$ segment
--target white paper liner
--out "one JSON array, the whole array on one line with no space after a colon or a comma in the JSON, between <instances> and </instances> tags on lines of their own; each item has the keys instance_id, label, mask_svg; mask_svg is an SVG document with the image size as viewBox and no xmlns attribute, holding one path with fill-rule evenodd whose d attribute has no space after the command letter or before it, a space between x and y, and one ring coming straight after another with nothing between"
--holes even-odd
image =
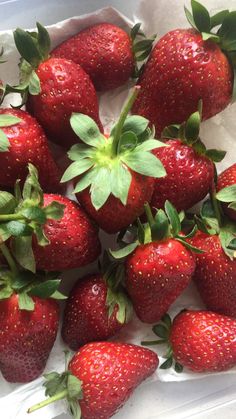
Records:
<instances>
[{"instance_id":1,"label":"white paper liner","mask_svg":"<svg viewBox=\"0 0 236 419\"><path fill-rule=\"evenodd\" d=\"M169 30L188 26L183 10L184 0L141 0L133 22L111 7L99 10L91 14L71 18L48 27L53 47L86 27L96 23L106 21L117 25L126 30L136 22L142 22L143 28L149 36L156 32L158 38ZM236 106L232 105L223 112L210 120L202 123L201 136L208 148L220 148L228 151L227 157L218 166L220 171L235 162L236 150L236 121L235 116ZM26 419L26 409L44 398L44 390L41 386L44 379L40 378L26 385L9 384L4 380L0 379L0 400L1 412L4 412L4 419ZM129 84L100 96L100 116L107 130L116 119L129 90ZM14 47L12 31L1 31L0 36L0 46L4 44L4 57L8 63L0 66L0 77L4 82L17 83L18 79L17 67L19 56ZM151 326L142 323L135 317L132 322L127 326L113 339L138 344L143 340L152 340L156 337L152 334ZM190 285L186 291L179 297L169 312L173 316L184 308L198 309L203 307L194 285ZM178 375L172 368L168 370L158 370L148 381L159 381L168 382L194 380L208 376L210 374L200 374L192 373L186 370ZM64 355L62 351L65 347L59 334L55 345L48 361L45 373L54 370L62 371L64 364ZM58 402L32 414L32 419L50 419L66 411L66 403ZM86 268L72 271L64 274L65 279L63 285L65 290L70 289L74 281L85 274L96 271L96 263ZM225 1L221 0L205 0L204 3L211 11L216 12L226 8ZM114 238L101 232L104 247L110 247L114 242ZM161 347L151 349L158 351L161 363L163 360ZM231 0L229 4L231 10L236 8L236 0ZM236 368L226 372L221 374L235 374ZM14 103L10 97L6 103Z\"/></svg>"}]
</instances>

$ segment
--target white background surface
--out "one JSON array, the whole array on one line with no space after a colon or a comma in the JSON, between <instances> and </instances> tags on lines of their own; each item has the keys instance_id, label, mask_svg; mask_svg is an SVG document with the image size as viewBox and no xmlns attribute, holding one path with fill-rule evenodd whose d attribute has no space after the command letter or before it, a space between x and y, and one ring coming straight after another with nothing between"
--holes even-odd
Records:
<instances>
[{"instance_id":1,"label":"white background surface","mask_svg":"<svg viewBox=\"0 0 236 419\"><path fill-rule=\"evenodd\" d=\"M233 402L236 396L235 376L212 377L196 381L179 383L146 383L138 389L130 400L126 405L116 416L116 418L137 419L180 419L193 417L202 418L213 418L220 419L225 415L229 419L235 419L236 415L236 403ZM28 27L33 27L36 19L45 25L54 23L72 16L90 12L108 5L114 7L131 18L138 4L138 0L114 0L109 2L101 0L51 0L45 1L27 0L23 0L8 2L0 0L1 30L13 28L16 26ZM147 7L151 6L152 0L146 0ZM1 418L4 419L4 414L0 405ZM60 419L66 418L69 416L60 416ZM228 4L231 5L231 0L228 0ZM207 0L203 3L207 4Z\"/></svg>"}]
</instances>

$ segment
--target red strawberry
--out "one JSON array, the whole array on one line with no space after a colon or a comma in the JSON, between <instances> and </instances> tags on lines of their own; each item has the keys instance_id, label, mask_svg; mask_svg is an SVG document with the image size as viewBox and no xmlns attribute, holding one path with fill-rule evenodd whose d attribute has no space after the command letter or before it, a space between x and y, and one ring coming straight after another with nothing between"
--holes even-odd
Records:
<instances>
[{"instance_id":1,"label":"red strawberry","mask_svg":"<svg viewBox=\"0 0 236 419\"><path fill-rule=\"evenodd\" d=\"M217 191L221 193L216 195L218 196L217 197L220 201L227 202L227 204L223 204L224 211L232 220L236 221L236 213L235 211L236 207L235 203L236 199L236 164L234 164L228 168L224 171L218 176L217 185ZM227 193L225 192L230 192L230 195L224 196L222 193ZM231 193L232 194L232 198L230 198ZM223 191L224 187L225 188L227 189ZM228 188L231 187L230 189Z\"/></svg>"},{"instance_id":2,"label":"red strawberry","mask_svg":"<svg viewBox=\"0 0 236 419\"><path fill-rule=\"evenodd\" d=\"M145 36L140 30L140 24L136 24L131 31L130 36L122 29L115 25L105 22L99 23L84 29L74 36L66 40L52 51L51 56L54 57L68 59L73 61L81 66L91 78L94 84L96 89L104 91L116 88L127 82L129 78L133 76L137 71L137 65L134 60L141 61L147 57L151 50L154 37L144 40ZM142 34L142 42L135 39L138 34Z\"/></svg>"},{"instance_id":3,"label":"red strawberry","mask_svg":"<svg viewBox=\"0 0 236 419\"><path fill-rule=\"evenodd\" d=\"M146 345L150 344L168 343L167 360L159 367L163 369L171 367L174 358L175 362L175 370L180 373L184 366L195 372L201 373L212 372L218 372L230 369L236 364L236 320L226 316L209 311L198 311L184 310L177 315L171 325L171 320L169 316L165 315L160 324L153 327L153 331L157 336L161 337L161 341L143 342Z\"/></svg>"},{"instance_id":4,"label":"red strawberry","mask_svg":"<svg viewBox=\"0 0 236 419\"><path fill-rule=\"evenodd\" d=\"M77 183L74 191L79 201L99 226L109 233L116 233L134 221L143 211L143 206L146 201L150 201L153 192L154 182L154 177L160 177L165 175L165 171L159 160L151 153L152 149L162 146L160 142L152 138L153 134L148 127L148 121L144 118L135 116L127 117L130 108L138 93L139 87L137 86L126 104L116 125L112 128L109 138L102 135L94 121L82 114L74 114L71 118L71 126L85 144L73 146L68 155L73 162L63 175L62 183L76 178Z\"/></svg>"},{"instance_id":5,"label":"red strawberry","mask_svg":"<svg viewBox=\"0 0 236 419\"><path fill-rule=\"evenodd\" d=\"M6 146L3 148L0 147L0 162L1 167L0 178L0 184L2 188L10 188L14 187L16 180L20 179L24 182L28 172L27 168L29 162L34 164L38 170L40 183L45 191L53 192L59 189L60 172L54 161L47 143L47 140L42 129L35 119L31 115L24 111L10 108L11 109L0 109L0 126L2 131L1 135L5 134ZM1 147L1 137L0 139L0 145Z\"/></svg>"},{"instance_id":6,"label":"red strawberry","mask_svg":"<svg viewBox=\"0 0 236 419\"><path fill-rule=\"evenodd\" d=\"M169 32L161 38L155 46L140 78L141 92L133 107L133 113L145 116L156 127L156 131L159 135L164 127L175 121L181 124L196 109L199 99L203 99L203 120L207 119L222 111L231 102L233 91L233 82L234 78L231 57L231 44L235 38L233 30L235 25L234 12L221 14L221 19L211 19L207 10L197 2L192 0L192 20L190 11L187 16L191 25L198 29L177 29ZM216 35L211 29L222 24Z\"/></svg>"},{"instance_id":7,"label":"red strawberry","mask_svg":"<svg viewBox=\"0 0 236 419\"><path fill-rule=\"evenodd\" d=\"M166 200L170 200L177 210L187 210L200 201L208 194L214 178L214 166L212 162L208 157L199 154L190 146L183 144L181 140L176 139L167 141L166 142L167 147L165 147L154 150L154 154L159 158L166 170L167 174L165 178L156 179L154 191L151 202L151 206L154 208L163 208Z\"/></svg>"},{"instance_id":8,"label":"red strawberry","mask_svg":"<svg viewBox=\"0 0 236 419\"><path fill-rule=\"evenodd\" d=\"M191 239L191 243L205 252L196 256L196 268L194 276L194 280L203 301L208 309L223 314L234 317L236 317L236 260L228 256L225 252L228 249L224 249L220 240L222 235L211 235L201 232ZM232 249L232 255L234 252Z\"/></svg>"},{"instance_id":9,"label":"red strawberry","mask_svg":"<svg viewBox=\"0 0 236 419\"><path fill-rule=\"evenodd\" d=\"M18 295L14 294L9 298L0 301L0 369L5 379L10 382L19 382L23 383L31 381L35 379L41 375L45 367L46 363L55 341L57 333L59 321L59 307L56 302L51 299L44 300L37 297L33 298L35 306L33 311L19 310L19 299Z\"/></svg>"},{"instance_id":10,"label":"red strawberry","mask_svg":"<svg viewBox=\"0 0 236 419\"><path fill-rule=\"evenodd\" d=\"M26 87L26 93L29 93L27 104L27 108L38 120L51 140L67 148L78 141L70 127L69 119L73 112L82 112L94 118L99 125L100 123L98 109L98 103L95 90L90 78L80 66L69 60L58 58L49 58L50 40L47 30L37 23L38 33L37 41L34 36L19 29L14 32L15 42L18 49L23 58L21 62L21 78L25 76L25 72L27 72L28 85ZM34 53L31 57L29 50L34 43Z\"/></svg>"},{"instance_id":11,"label":"red strawberry","mask_svg":"<svg viewBox=\"0 0 236 419\"><path fill-rule=\"evenodd\" d=\"M129 303L127 298L123 292L118 292L117 288L112 287L112 283L105 279L105 275L99 274L94 274L78 280L71 292L65 308L62 330L62 335L63 339L70 348L70 349L75 350L87 343L93 341L105 340L116 334L129 320L128 309L129 311Z\"/></svg>"},{"instance_id":12,"label":"red strawberry","mask_svg":"<svg viewBox=\"0 0 236 419\"><path fill-rule=\"evenodd\" d=\"M98 230L79 206L74 202L65 197L59 195L49 194L44 194L44 207L54 202L64 205L64 216L59 220L48 220L43 229L46 236L50 240L50 244L46 246L40 246L34 239L33 249L35 257L37 269L48 271L59 271L84 266L94 261L99 256L101 249L100 242L98 236Z\"/></svg>"},{"instance_id":13,"label":"red strawberry","mask_svg":"<svg viewBox=\"0 0 236 419\"><path fill-rule=\"evenodd\" d=\"M73 61L81 66L91 78L97 90L106 90L115 88L121 86L131 77L134 70L134 55L132 49L132 44L131 39L125 31L115 25L108 23L99 23L83 30L74 36L65 41L52 51L51 56L54 57L68 59Z\"/></svg>"},{"instance_id":14,"label":"red strawberry","mask_svg":"<svg viewBox=\"0 0 236 419\"><path fill-rule=\"evenodd\" d=\"M143 226L138 233L139 241L135 241L133 246L128 245L127 250L132 252L128 257L125 263L126 281L126 287L131 299L136 313L140 320L144 322L151 323L159 321L172 304L188 285L191 279L195 269L195 261L193 255L186 245L184 237L180 235L180 221L177 213L167 200L165 207L173 227L169 226L168 219L162 209L158 211L154 220L147 210L147 214L149 221L149 225ZM124 248L119 251L112 253L114 257L121 257L128 254Z\"/></svg>"},{"instance_id":15,"label":"red strawberry","mask_svg":"<svg viewBox=\"0 0 236 419\"><path fill-rule=\"evenodd\" d=\"M167 173L166 177L155 180L155 186L151 204L152 208L163 208L166 200L171 201L178 211L183 210L187 210L200 201L207 195L212 186L214 178L214 166L213 161L220 162L225 155L225 152L216 150L207 150L199 138L200 124L201 119L200 112L197 111L190 116L187 121L180 126L174 125L166 128L163 132L163 137L172 138L165 143L168 147L159 148L153 151L153 152L160 160L165 168Z\"/></svg>"},{"instance_id":16,"label":"red strawberry","mask_svg":"<svg viewBox=\"0 0 236 419\"><path fill-rule=\"evenodd\" d=\"M52 396L43 403L30 408L28 412L32 412L54 401L53 395L59 398L68 397L69 406L74 418L79 417L79 408L83 419L107 419L114 415L123 405L141 382L154 373L158 365L158 357L154 352L131 344L104 342L86 344L81 350L74 355L69 365L69 372L73 375L69 375L66 383L64 374L64 386L60 386L63 390L59 393L55 389L52 389L54 383L52 374L48 374L48 382L45 384L47 389L46 394ZM54 372L54 379L60 380L60 375ZM73 382L73 395L69 388Z\"/></svg>"},{"instance_id":17,"label":"red strawberry","mask_svg":"<svg viewBox=\"0 0 236 419\"><path fill-rule=\"evenodd\" d=\"M150 177L146 177L133 171L129 171L132 177L126 204L125 205L117 198L113 196L110 196L105 204L98 210L92 204L90 192L88 188L76 195L80 203L81 203L88 213L97 223L102 229L109 233L116 233L131 224L143 211L144 202L150 202L153 194L154 179Z\"/></svg>"}]
</instances>

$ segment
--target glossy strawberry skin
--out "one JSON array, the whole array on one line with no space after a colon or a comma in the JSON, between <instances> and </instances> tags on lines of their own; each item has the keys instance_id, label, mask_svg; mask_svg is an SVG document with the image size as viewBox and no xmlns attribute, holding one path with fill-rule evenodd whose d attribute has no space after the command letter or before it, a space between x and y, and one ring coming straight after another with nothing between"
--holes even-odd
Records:
<instances>
[{"instance_id":1,"label":"glossy strawberry skin","mask_svg":"<svg viewBox=\"0 0 236 419\"><path fill-rule=\"evenodd\" d=\"M118 309L118 305L116 305L110 319L109 316L109 309L106 303L107 292L108 290L106 283L101 274L94 275L91 275L79 280L73 288L67 301L63 319L62 334L63 339L70 349L75 351L80 347L92 341L106 340L116 334L125 325L118 322L116 316Z\"/></svg>"},{"instance_id":2,"label":"glossy strawberry skin","mask_svg":"<svg viewBox=\"0 0 236 419\"><path fill-rule=\"evenodd\" d=\"M141 321L148 323L158 322L167 311L171 305L184 290L190 281L195 269L195 259L191 252L184 247L181 243L174 239L168 239L158 242L158 241L138 246L134 251L127 259L125 264L126 276L126 286L134 307L135 312Z\"/></svg>"},{"instance_id":3,"label":"glossy strawberry skin","mask_svg":"<svg viewBox=\"0 0 236 419\"><path fill-rule=\"evenodd\" d=\"M13 188L17 179L21 179L24 183L28 173L27 164L31 163L37 168L39 175L39 180L42 187L46 192L55 192L61 189L60 180L61 174L58 167L54 161L49 148L46 137L41 127L36 120L28 113L22 110L9 108L5 109L0 109L0 115L11 115L20 118L21 122L12 126L1 128L8 138L10 145L9 151L0 153L0 164L1 168L0 175L0 188Z\"/></svg>"},{"instance_id":4,"label":"glossy strawberry skin","mask_svg":"<svg viewBox=\"0 0 236 419\"><path fill-rule=\"evenodd\" d=\"M80 65L91 78L97 90L106 90L113 89L122 85L131 77L134 69L134 59L131 40L128 34L120 28L110 23L99 23L83 30L74 36L65 41L52 51L51 56L59 58L69 59Z\"/></svg>"},{"instance_id":5,"label":"glossy strawberry skin","mask_svg":"<svg viewBox=\"0 0 236 419\"><path fill-rule=\"evenodd\" d=\"M0 300L0 369L5 379L10 382L28 383L41 375L46 365L47 360L54 344L56 338L59 322L59 307L56 301L51 299L43 300L37 297L32 297L35 303L35 307L34 311L19 310L18 305L18 296L15 294L8 299Z\"/></svg>"},{"instance_id":6,"label":"glossy strawberry skin","mask_svg":"<svg viewBox=\"0 0 236 419\"><path fill-rule=\"evenodd\" d=\"M181 312L174 320L170 336L170 341L173 351L173 355L176 361L195 372L215 372L227 370L236 365L236 320L229 317L206 311L188 311Z\"/></svg>"},{"instance_id":7,"label":"glossy strawberry skin","mask_svg":"<svg viewBox=\"0 0 236 419\"><path fill-rule=\"evenodd\" d=\"M144 212L144 202L150 202L153 193L154 183L154 179L139 174L135 172L132 172L132 179L127 200L127 204L124 206L121 201L113 196L110 196L105 204L98 211L93 207L90 196L89 190L88 188L76 195L78 200L82 205L86 211L96 222L99 226L101 228L108 233L116 233L128 226L139 216Z\"/></svg>"},{"instance_id":8,"label":"glossy strawberry skin","mask_svg":"<svg viewBox=\"0 0 236 419\"><path fill-rule=\"evenodd\" d=\"M192 29L179 29L169 32L163 36L155 46L152 52L138 83L142 88L133 108L133 113L141 115L147 118L151 123L155 125L157 134L160 134L165 127L174 123L181 123L187 119L189 115L196 111L200 99L203 99L203 120L207 119L222 111L231 101L233 86L233 71L228 60L217 44L210 40L203 42L201 34Z\"/></svg>"},{"instance_id":9,"label":"glossy strawberry skin","mask_svg":"<svg viewBox=\"0 0 236 419\"><path fill-rule=\"evenodd\" d=\"M166 170L167 174L166 177L155 179L155 187L151 202L152 208L164 208L165 201L168 200L173 204L178 211L183 210L187 210L200 201L206 196L210 189L214 178L214 166L212 161L208 158L202 155L197 154L195 150L191 147L182 143L179 139L166 141L167 147L159 148L153 151L153 152L161 161Z\"/></svg>"},{"instance_id":10,"label":"glossy strawberry skin","mask_svg":"<svg viewBox=\"0 0 236 419\"><path fill-rule=\"evenodd\" d=\"M79 65L68 60L57 58L51 58L40 64L36 72L40 80L41 90L40 95L30 96L27 104L27 108L31 114L33 114L40 123L51 140L68 149L73 144L78 142L78 138L72 130L70 126L70 117L73 112L83 113L86 114L96 121L101 128L99 116L97 96L93 85L89 77Z\"/></svg>"},{"instance_id":11,"label":"glossy strawberry skin","mask_svg":"<svg viewBox=\"0 0 236 419\"><path fill-rule=\"evenodd\" d=\"M233 317L236 317L236 260L232 260L224 253L218 235L213 235L211 236L204 233L199 233L190 241L193 245L204 251L204 253L196 255L196 270L193 278L203 301L207 308L218 313Z\"/></svg>"},{"instance_id":12,"label":"glossy strawberry skin","mask_svg":"<svg viewBox=\"0 0 236 419\"><path fill-rule=\"evenodd\" d=\"M134 345L121 343L103 342L86 344L80 351L75 354L69 366L69 370L78 378L82 381L83 399L79 401L81 407L83 419L108 419L116 413L128 399L134 390L141 382L154 373L158 365L158 356L151 350Z\"/></svg>"},{"instance_id":13,"label":"glossy strawberry skin","mask_svg":"<svg viewBox=\"0 0 236 419\"><path fill-rule=\"evenodd\" d=\"M59 220L48 220L44 227L44 232L50 241L49 245L43 247L38 245L34 238L33 248L37 269L48 271L61 271L81 267L94 261L100 255L101 247L98 235L98 229L90 220L83 210L74 202L65 197L59 195L49 194L44 194L44 206L49 205L53 200L65 205L63 217Z\"/></svg>"},{"instance_id":14,"label":"glossy strawberry skin","mask_svg":"<svg viewBox=\"0 0 236 419\"><path fill-rule=\"evenodd\" d=\"M222 189L232 185L236 185L236 164L234 164L228 168L224 171L218 176L217 185L217 191L219 191ZM234 221L236 221L236 212L232 209L228 208L228 202L227 204L223 204L224 211L226 215Z\"/></svg>"}]
</instances>

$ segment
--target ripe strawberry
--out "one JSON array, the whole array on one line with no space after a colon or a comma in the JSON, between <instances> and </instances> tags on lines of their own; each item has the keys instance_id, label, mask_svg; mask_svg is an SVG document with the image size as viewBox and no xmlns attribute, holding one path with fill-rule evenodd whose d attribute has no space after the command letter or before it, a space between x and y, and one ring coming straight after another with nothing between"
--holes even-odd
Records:
<instances>
[{"instance_id":1,"label":"ripe strawberry","mask_svg":"<svg viewBox=\"0 0 236 419\"><path fill-rule=\"evenodd\" d=\"M49 206L53 201L64 205L64 216L59 220L48 220L43 228L44 233L49 239L51 243L46 246L40 246L34 239L33 250L36 262L37 269L48 271L59 271L81 267L94 261L99 256L101 249L100 242L98 236L98 229L90 220L83 210L74 202L63 196L51 194L44 194L44 206Z\"/></svg>"},{"instance_id":2,"label":"ripe strawberry","mask_svg":"<svg viewBox=\"0 0 236 419\"><path fill-rule=\"evenodd\" d=\"M135 41L136 36L140 33L140 24L136 24L131 31L130 36L122 29L115 25L106 22L99 23L84 29L74 36L69 38L54 49L51 54L52 57L68 59L80 65L91 78L97 90L105 91L111 89L117 88L127 82L129 78L135 75L135 60L140 61L145 59L151 51L152 45L154 38L144 40L145 36L142 32L142 38L145 42Z\"/></svg>"},{"instance_id":3,"label":"ripe strawberry","mask_svg":"<svg viewBox=\"0 0 236 419\"><path fill-rule=\"evenodd\" d=\"M83 419L107 419L114 415L123 405L128 399L135 389L141 382L154 373L158 365L158 357L154 352L135 345L121 343L103 342L86 344L80 351L75 354L69 364L68 371L61 375L60 377L58 373L48 374L48 380L45 384L46 388L46 393L50 398L28 410L29 413L34 411L54 401L60 399L67 397L70 410L74 418L80 417L80 408ZM59 392L55 383L62 383ZM71 385L73 382L73 392Z\"/></svg>"},{"instance_id":4,"label":"ripe strawberry","mask_svg":"<svg viewBox=\"0 0 236 419\"><path fill-rule=\"evenodd\" d=\"M14 187L16 180L21 179L23 183L26 178L28 170L27 169L28 163L34 164L38 170L39 174L39 180L44 190L51 192L58 190L60 186L59 182L60 178L60 172L54 161L47 143L46 137L42 129L35 119L31 115L24 111L10 108L11 109L0 109L0 125L1 129L0 136L0 163L1 167L0 178L0 186L3 188L10 188Z\"/></svg>"},{"instance_id":5,"label":"ripe strawberry","mask_svg":"<svg viewBox=\"0 0 236 419\"><path fill-rule=\"evenodd\" d=\"M171 305L189 284L195 269L195 259L185 240L185 236L180 234L180 220L178 214L167 200L165 206L167 217L163 210L159 210L154 219L149 209L146 205L146 211L149 222L149 224L143 226L139 224L138 240L119 251L112 252L112 255L117 258L129 255L125 263L126 287L134 307L135 312L141 321L148 323L159 321Z\"/></svg>"},{"instance_id":6,"label":"ripe strawberry","mask_svg":"<svg viewBox=\"0 0 236 419\"><path fill-rule=\"evenodd\" d=\"M123 278L123 270L115 269L110 265L105 272L86 276L78 281L73 288L67 301L63 319L62 334L63 339L70 349L75 350L87 343L94 341L105 340L111 337L121 330L130 319L130 303L119 283Z\"/></svg>"},{"instance_id":7,"label":"ripe strawberry","mask_svg":"<svg viewBox=\"0 0 236 419\"><path fill-rule=\"evenodd\" d=\"M19 52L23 58L21 61L21 78L25 87L25 97L29 92L27 103L27 110L34 115L40 123L51 140L66 148L77 142L78 140L70 127L69 119L73 112L81 112L89 115L100 125L98 109L98 103L94 87L89 77L79 65L71 61L59 58L49 58L50 42L49 36L45 28L37 24L38 32L37 36L19 29L14 32L15 42ZM14 87L14 92L18 89ZM22 92L21 88L18 92Z\"/></svg>"},{"instance_id":8,"label":"ripe strawberry","mask_svg":"<svg viewBox=\"0 0 236 419\"><path fill-rule=\"evenodd\" d=\"M143 206L146 201L150 201L153 192L154 182L154 177L160 177L165 175L165 171L159 160L150 151L164 144L152 138L153 133L148 127L148 121L144 118L135 116L127 117L129 110L139 91L138 85L125 106L117 123L112 129L109 138L102 135L94 121L82 114L74 114L71 118L71 126L85 144L74 145L67 155L73 162L67 169L62 178L63 183L75 178L77 182L74 192L85 209L101 228L110 233L116 233L134 221L143 211Z\"/></svg>"},{"instance_id":9,"label":"ripe strawberry","mask_svg":"<svg viewBox=\"0 0 236 419\"><path fill-rule=\"evenodd\" d=\"M134 55L132 49L132 44L131 39L125 31L115 25L108 23L99 23L83 30L74 36L65 41L53 50L51 54L52 57L68 59L73 61L81 66L91 78L97 90L109 90L120 86L127 82L134 71Z\"/></svg>"},{"instance_id":10,"label":"ripe strawberry","mask_svg":"<svg viewBox=\"0 0 236 419\"><path fill-rule=\"evenodd\" d=\"M158 134L167 126L174 121L181 124L196 108L199 100L203 99L203 120L207 119L222 111L232 100L234 76L231 55L233 55L231 46L235 39L234 29L235 25L235 12L226 12L210 17L208 11L200 4L194 0L192 0L192 14L186 10L186 16L194 29L177 29L169 32L161 38L155 46L146 65L138 83L141 85L141 92L133 107L133 113L145 116L154 125ZM216 34L212 29L221 25Z\"/></svg>"},{"instance_id":11,"label":"ripe strawberry","mask_svg":"<svg viewBox=\"0 0 236 419\"><path fill-rule=\"evenodd\" d=\"M47 360L54 344L56 338L59 322L59 307L56 302L51 299L43 299L36 297L33 298L35 306L33 311L19 310L19 298L17 294L13 294L9 299L0 300L0 369L5 379L10 382L26 383L35 379L41 375L46 365Z\"/></svg>"},{"instance_id":12,"label":"ripe strawberry","mask_svg":"<svg viewBox=\"0 0 236 419\"><path fill-rule=\"evenodd\" d=\"M99 255L101 248L98 236L98 228L90 221L88 217L78 204L63 196L54 194L44 194L38 182L37 171L33 165L29 165L29 174L24 185L22 193L17 183L15 190L15 196L6 192L0 192L0 232L2 241L10 240L12 250L17 261L22 267L33 272L37 269L48 271L59 271L83 266L95 260Z\"/></svg>"},{"instance_id":13,"label":"ripe strawberry","mask_svg":"<svg viewBox=\"0 0 236 419\"><path fill-rule=\"evenodd\" d=\"M223 206L225 214L231 219L235 221L236 221L236 211L235 213L236 207L236 164L234 164L228 168L224 171L218 176L217 185L217 189L218 193L217 195L217 199L223 202L224 202Z\"/></svg>"},{"instance_id":14,"label":"ripe strawberry","mask_svg":"<svg viewBox=\"0 0 236 419\"><path fill-rule=\"evenodd\" d=\"M200 311L184 310L177 315L173 321L172 326L170 317L167 314L160 324L153 327L153 331L157 336L161 337L161 341L151 342L152 345L156 343L168 343L167 360L162 364L160 368L165 369L171 366L174 358L176 362L175 366L176 372L181 372L184 366L197 373L210 372L218 372L230 369L236 364L236 320L226 316L209 311ZM149 341L142 344L148 345Z\"/></svg>"},{"instance_id":15,"label":"ripe strawberry","mask_svg":"<svg viewBox=\"0 0 236 419\"><path fill-rule=\"evenodd\" d=\"M155 180L155 187L151 202L152 208L164 208L165 201L168 200L175 206L178 211L183 210L187 210L200 201L207 195L211 188L214 178L214 161L217 162L221 161L225 155L225 152L216 150L207 150L199 137L200 123L201 119L200 112L194 112L182 126L174 125L167 127L163 132L163 137L172 138L166 141L167 147L159 148L153 151L153 152L160 160L165 168L167 173L166 177Z\"/></svg>"},{"instance_id":16,"label":"ripe strawberry","mask_svg":"<svg viewBox=\"0 0 236 419\"><path fill-rule=\"evenodd\" d=\"M37 378L44 370L46 363L55 341L59 323L59 305L51 298L59 298L64 297L57 290L61 280L52 279L45 277L44 282L42 275L33 274L28 271L20 270L13 257L9 249L5 243L0 243L0 251L10 268L1 268L0 279L0 370L7 381L12 382L28 382Z\"/></svg>"},{"instance_id":17,"label":"ripe strawberry","mask_svg":"<svg viewBox=\"0 0 236 419\"><path fill-rule=\"evenodd\" d=\"M196 270L193 278L204 303L208 309L223 314L234 317L236 317L236 261L233 257L235 250L229 250L229 255L226 254L227 248L223 247L224 233L210 235L203 232L201 232L191 239L191 244L203 250L204 253L196 255ZM232 258L229 257L232 252ZM235 235L231 237L234 239Z\"/></svg>"}]
</instances>

